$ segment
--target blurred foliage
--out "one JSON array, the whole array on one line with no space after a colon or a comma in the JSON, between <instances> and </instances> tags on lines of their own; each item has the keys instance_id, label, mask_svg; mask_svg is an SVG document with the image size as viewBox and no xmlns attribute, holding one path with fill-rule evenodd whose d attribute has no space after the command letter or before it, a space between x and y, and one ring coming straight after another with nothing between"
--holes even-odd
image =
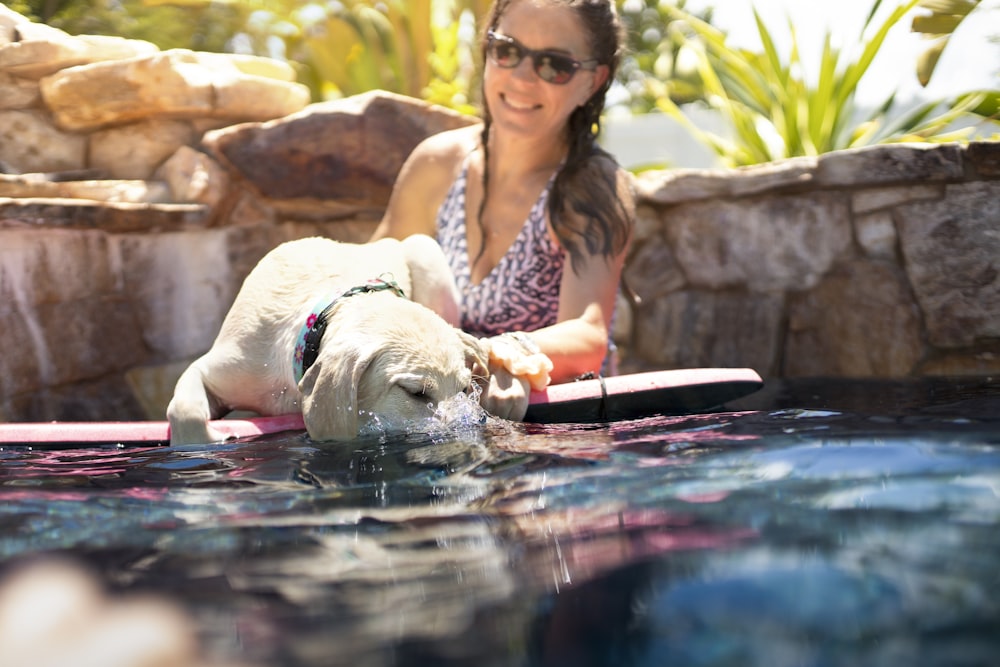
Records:
<instances>
[{"instance_id":1,"label":"blurred foliage","mask_svg":"<svg viewBox=\"0 0 1000 667\"><path fill-rule=\"evenodd\" d=\"M475 41L477 12L485 12L487 3L483 0L385 0L375 3L365 0L345 0L321 5L312 3L304 5L293 13L294 22L301 27L306 61L314 68L323 86L322 95L327 97L352 95L377 88L412 96L472 113L476 90Z\"/></svg>"},{"instance_id":2,"label":"blurred foliage","mask_svg":"<svg viewBox=\"0 0 1000 667\"><path fill-rule=\"evenodd\" d=\"M215 52L228 51L232 37L240 32L252 11L248 3L230 2L208 2L160 4L153 0L116 0L112 2L97 0L7 0L8 7L28 17L74 34L114 35L149 41L163 49L178 48Z\"/></svg>"},{"instance_id":3,"label":"blurred foliage","mask_svg":"<svg viewBox=\"0 0 1000 667\"><path fill-rule=\"evenodd\" d=\"M696 61L688 46L669 37L671 23L676 19L671 13L672 4L685 11L687 0L679 0L670 3L659 0L618 0L619 13L628 33L627 50L619 71L618 80L627 93L628 105L633 113L645 113L657 109L659 100L667 96L676 103L681 104L701 99L703 91L697 72ZM711 23L713 12L711 8L695 16L706 23Z\"/></svg>"},{"instance_id":4,"label":"blurred foliage","mask_svg":"<svg viewBox=\"0 0 1000 667\"><path fill-rule=\"evenodd\" d=\"M883 105L860 119L854 101L857 88L891 29L916 7L928 12L914 17L911 28L936 40L917 66L922 81L929 79L950 35L980 4L981 0L906 0L879 24L873 20L883 0L875 0L860 37L860 53L842 53L826 34L815 82L807 81L794 26L790 24L791 53L779 54L773 34L754 10L762 51L756 52L729 45L725 35L711 25L711 9L696 15L685 10L687 0L616 0L628 33L629 44L610 102L640 113L660 111L673 116L731 165L742 165L887 141L943 141L963 138L952 128L955 120L977 114L997 118L997 91L967 94L946 102L924 104L900 115L891 90ZM286 60L296 67L300 81L311 88L315 102L378 88L420 98L467 113L474 113L480 100L481 67L478 38L490 0L9 0L10 8L73 34L107 34L147 40L163 49L177 48L262 55ZM727 138L705 132L689 121L679 106L692 103L707 105L725 117L733 132Z\"/></svg>"},{"instance_id":5,"label":"blurred foliage","mask_svg":"<svg viewBox=\"0 0 1000 667\"><path fill-rule=\"evenodd\" d=\"M754 15L762 49L758 52L729 45L725 35L707 23L676 8L669 9L676 19L671 35L697 55L697 69L704 91L706 104L721 114L733 131L730 138L697 129L669 97L659 98L658 107L686 126L698 138L713 149L729 167L753 164L797 156L813 156L832 151L879 143L910 141L954 141L968 137L972 127L955 129L955 122L990 108L990 100L996 101L997 91L971 92L948 101L922 104L902 114L895 113L895 91L890 91L884 103L859 121L855 104L857 88L892 28L923 0L908 0L894 9L881 23L873 22L882 0L876 0L862 30L859 53L845 53L833 46L830 32L825 35L815 82L808 82L795 29L790 23L791 51L785 59L778 51L774 36L755 9Z\"/></svg>"},{"instance_id":6,"label":"blurred foliage","mask_svg":"<svg viewBox=\"0 0 1000 667\"><path fill-rule=\"evenodd\" d=\"M911 25L911 30L932 40L932 44L920 54L917 64L917 77L923 87L928 84L934 73L941 54L950 42L957 29L980 4L982 0L921 0L918 4L919 8L928 11L914 16Z\"/></svg>"},{"instance_id":7,"label":"blurred foliage","mask_svg":"<svg viewBox=\"0 0 1000 667\"><path fill-rule=\"evenodd\" d=\"M323 2L306 0L13 0L7 4L23 14L75 34L105 34L147 40L162 48L187 48L204 51L250 53L285 59L298 68L300 80L312 89L314 101L350 95L377 88L423 98L434 103L472 113L480 99L481 67L477 38L490 0L331 0ZM618 0L620 12L630 38L619 76L629 109L639 113L656 109L656 100L667 94L680 104L700 98L700 88L690 55L685 59L684 47L664 37L671 18L664 0ZM710 10L700 16L710 22ZM676 0L682 8L687 0Z\"/></svg>"},{"instance_id":8,"label":"blurred foliage","mask_svg":"<svg viewBox=\"0 0 1000 667\"><path fill-rule=\"evenodd\" d=\"M311 87L314 101L351 95L377 88L416 97L471 113L478 95L476 17L486 14L490 0L333 0L322 2L295 0L11 0L9 7L31 18L75 34L105 34L147 40L163 49L186 48L203 51L245 53L279 58L290 62L298 71L300 81Z\"/></svg>"}]
</instances>

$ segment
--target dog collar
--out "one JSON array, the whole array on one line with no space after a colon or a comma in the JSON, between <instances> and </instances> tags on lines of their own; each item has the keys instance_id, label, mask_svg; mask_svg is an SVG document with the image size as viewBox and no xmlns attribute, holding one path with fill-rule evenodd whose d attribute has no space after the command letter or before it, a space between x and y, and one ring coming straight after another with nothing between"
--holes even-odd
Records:
<instances>
[{"instance_id":1,"label":"dog collar","mask_svg":"<svg viewBox=\"0 0 1000 667\"><path fill-rule=\"evenodd\" d=\"M293 362L293 370L296 384L299 382L317 358L320 344L334 306L345 298L359 294L390 290L398 296L406 298L404 293L395 281L390 278L386 279L380 276L369 280L365 283L336 294L331 298L325 297L317 301L300 330L294 351Z\"/></svg>"}]
</instances>

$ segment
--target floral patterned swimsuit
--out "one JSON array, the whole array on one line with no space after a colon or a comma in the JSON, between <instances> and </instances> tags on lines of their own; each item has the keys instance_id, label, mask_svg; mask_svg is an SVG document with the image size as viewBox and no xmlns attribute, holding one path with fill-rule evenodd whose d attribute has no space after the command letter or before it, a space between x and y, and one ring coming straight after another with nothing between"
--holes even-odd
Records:
<instances>
[{"instance_id":1,"label":"floral patterned swimsuit","mask_svg":"<svg viewBox=\"0 0 1000 667\"><path fill-rule=\"evenodd\" d=\"M475 336L492 336L511 331L531 331L554 324L557 320L560 287L566 253L551 237L546 222L546 207L553 177L538 198L514 242L496 267L478 284L473 284L466 235L466 190L468 175L468 159L459 174L438 211L436 236L447 257L461 295L461 327Z\"/></svg>"}]
</instances>

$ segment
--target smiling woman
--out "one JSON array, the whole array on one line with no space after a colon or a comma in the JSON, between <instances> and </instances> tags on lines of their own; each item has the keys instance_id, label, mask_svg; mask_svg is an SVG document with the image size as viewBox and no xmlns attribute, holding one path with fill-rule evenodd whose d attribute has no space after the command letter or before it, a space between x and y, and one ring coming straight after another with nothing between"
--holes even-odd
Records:
<instances>
[{"instance_id":1,"label":"smiling woman","mask_svg":"<svg viewBox=\"0 0 1000 667\"><path fill-rule=\"evenodd\" d=\"M612 0L497 0L488 14L482 38L484 124L431 136L414 150L399 174L387 211L373 238L434 234L445 252L461 293L461 327L479 337L494 337L514 332L527 353L546 355L551 361L553 383L611 370L614 352L609 336L620 273L632 231L634 211L628 175L596 142L605 96L619 65L623 41L621 26ZM524 379L511 378L498 363L482 403L492 412L520 418L527 408L529 385Z\"/></svg>"}]
</instances>

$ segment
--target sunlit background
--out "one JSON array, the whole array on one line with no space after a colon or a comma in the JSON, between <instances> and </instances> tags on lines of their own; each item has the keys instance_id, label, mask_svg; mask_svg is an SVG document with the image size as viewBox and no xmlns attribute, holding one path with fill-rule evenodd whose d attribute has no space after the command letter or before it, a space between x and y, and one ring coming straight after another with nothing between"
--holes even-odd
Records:
<instances>
[{"instance_id":1,"label":"sunlit background","mask_svg":"<svg viewBox=\"0 0 1000 667\"><path fill-rule=\"evenodd\" d=\"M946 47L938 66L942 71L924 88L920 86L915 75L914 65L920 52L928 46L927 39L911 31L908 24L897 25L891 32L868 74L859 87L857 100L863 104L878 104L888 89L897 89L901 98L930 99L944 97L979 88L997 88L1000 81L1000 3L986 1L977 11L982 12L977 19L963 22L957 37ZM839 0L833 1L795 0L689 0L688 7L695 11L714 6L713 23L726 32L733 42L751 48L760 48L751 7L755 6L769 24L778 29L790 18L800 35L801 43L819 47L824 31L829 30L844 48L859 44L862 24L874 5L873 0ZM885 16L897 3L884 1L878 15ZM784 31L776 31L776 36L785 36Z\"/></svg>"},{"instance_id":2,"label":"sunlit background","mask_svg":"<svg viewBox=\"0 0 1000 667\"><path fill-rule=\"evenodd\" d=\"M628 168L634 170L686 167L734 167L883 143L919 141L941 142L1000 137L1000 0L617 0L629 37L627 54L607 102L602 142ZM318 102L383 88L472 114L478 112L481 63L476 41L490 0L10 0L8 7L73 34L110 34L151 41L159 47L254 54L288 60ZM924 58L934 45L946 45L937 61Z\"/></svg>"}]
</instances>

